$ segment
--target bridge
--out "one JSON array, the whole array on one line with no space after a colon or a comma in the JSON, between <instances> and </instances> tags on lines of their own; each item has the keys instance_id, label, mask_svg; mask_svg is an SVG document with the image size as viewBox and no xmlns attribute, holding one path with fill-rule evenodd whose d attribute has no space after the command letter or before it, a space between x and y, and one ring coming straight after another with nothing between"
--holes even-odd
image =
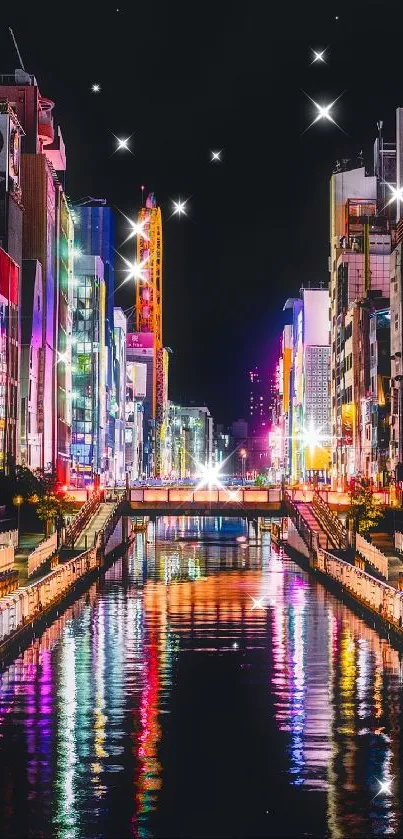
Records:
<instances>
[{"instance_id":1,"label":"bridge","mask_svg":"<svg viewBox=\"0 0 403 839\"><path fill-rule=\"evenodd\" d=\"M219 489L208 489L160 487L131 488L127 505L127 512L140 516L156 516L161 515L184 516L197 516L216 515L238 517L261 517L281 514L282 508L282 491L280 487L266 489L251 487L231 487Z\"/></svg>"}]
</instances>

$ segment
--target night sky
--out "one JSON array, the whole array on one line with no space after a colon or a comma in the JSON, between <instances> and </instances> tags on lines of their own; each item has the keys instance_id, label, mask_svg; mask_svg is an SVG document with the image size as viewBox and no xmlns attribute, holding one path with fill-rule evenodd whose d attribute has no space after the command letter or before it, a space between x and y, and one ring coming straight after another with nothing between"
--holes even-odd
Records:
<instances>
[{"instance_id":1,"label":"night sky","mask_svg":"<svg viewBox=\"0 0 403 839\"><path fill-rule=\"evenodd\" d=\"M134 219L141 201L140 184L155 192L163 213L164 257L164 343L171 348L170 398L209 405L216 420L227 422L245 413L248 368L259 363L268 374L276 355L282 323L282 307L287 296L296 295L302 284L328 282L328 182L334 162L342 157L355 158L362 148L366 165L372 168L372 148L377 120L384 119L384 139L394 140L395 107L403 105L403 79L400 44L403 14L400 2L332 3L165 3L117 2L113 3L24 4L1 15L0 43L1 73L12 72L18 64L7 26L13 26L27 71L35 75L43 95L56 100L55 116L61 127L67 151L66 193L74 200L87 195L102 197ZM323 120L302 134L317 112L303 91L325 105L345 91L332 113L346 134ZM189 216L169 218L174 198L188 199ZM133 134L130 152L113 153L117 143L111 133L124 137ZM134 287L127 283L116 302L126 308L134 303ZM311 48L327 48L327 64L312 63ZM222 163L210 164L210 149L223 149ZM128 233L123 217L118 224L118 247ZM127 258L132 257L133 240L121 249ZM94 81L102 86L99 95L90 91ZM117 284L125 277L117 272Z\"/></svg>"}]
</instances>

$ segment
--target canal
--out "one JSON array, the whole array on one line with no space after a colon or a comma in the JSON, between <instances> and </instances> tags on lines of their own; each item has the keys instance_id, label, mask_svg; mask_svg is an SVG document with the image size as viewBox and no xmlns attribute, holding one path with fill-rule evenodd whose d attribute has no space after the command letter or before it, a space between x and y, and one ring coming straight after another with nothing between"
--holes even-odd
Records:
<instances>
[{"instance_id":1,"label":"canal","mask_svg":"<svg viewBox=\"0 0 403 839\"><path fill-rule=\"evenodd\" d=\"M160 519L155 541L139 534L128 556L119 560L0 674L0 835L6 837L54 837L61 839L108 837L333 837L402 836L401 727L403 693L400 655L385 639L326 591L264 534L262 546L249 544L241 521L220 519Z\"/></svg>"}]
</instances>

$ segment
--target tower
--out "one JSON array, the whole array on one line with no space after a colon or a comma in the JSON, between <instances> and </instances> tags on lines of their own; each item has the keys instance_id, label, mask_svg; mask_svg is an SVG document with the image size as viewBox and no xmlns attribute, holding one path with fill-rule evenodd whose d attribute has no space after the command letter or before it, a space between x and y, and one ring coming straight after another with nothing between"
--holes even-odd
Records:
<instances>
[{"instance_id":1,"label":"tower","mask_svg":"<svg viewBox=\"0 0 403 839\"><path fill-rule=\"evenodd\" d=\"M141 208L138 215L138 226L140 230L137 236L137 258L138 276L136 286L136 331L140 333L152 333L154 337L154 368L152 414L155 420L157 405L157 381L156 372L158 351L162 348L162 225L161 210L157 205L154 193L150 193L146 200L146 206Z\"/></svg>"},{"instance_id":2,"label":"tower","mask_svg":"<svg viewBox=\"0 0 403 839\"><path fill-rule=\"evenodd\" d=\"M154 473L157 477L161 474L161 444L164 438L165 415L167 410L167 374L168 358L162 344L162 224L161 211L157 204L154 193L150 193L146 200L146 205L139 210L138 221L136 267L136 332L152 334L153 359L151 421L155 428L154 449Z\"/></svg>"}]
</instances>

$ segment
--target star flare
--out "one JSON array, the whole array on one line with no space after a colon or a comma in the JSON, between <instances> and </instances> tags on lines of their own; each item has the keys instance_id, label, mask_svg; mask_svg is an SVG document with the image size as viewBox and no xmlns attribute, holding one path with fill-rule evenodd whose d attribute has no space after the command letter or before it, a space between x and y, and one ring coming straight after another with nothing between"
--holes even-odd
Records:
<instances>
[{"instance_id":1,"label":"star flare","mask_svg":"<svg viewBox=\"0 0 403 839\"><path fill-rule=\"evenodd\" d=\"M314 100L308 94L303 91L305 94L315 106L318 112L315 118L307 127L302 133L304 134L313 125L320 120L327 120L331 122L344 133L346 133L341 127L334 119L331 113L331 110L336 103L341 97L343 93L338 96L337 98L327 105L321 105Z\"/></svg>"},{"instance_id":2,"label":"star flare","mask_svg":"<svg viewBox=\"0 0 403 839\"><path fill-rule=\"evenodd\" d=\"M179 217L182 215L186 215L187 213L185 205L187 204L187 200L182 201L180 198L176 201L173 201L173 211L171 215L178 215Z\"/></svg>"},{"instance_id":3,"label":"star flare","mask_svg":"<svg viewBox=\"0 0 403 839\"><path fill-rule=\"evenodd\" d=\"M326 52L326 48L320 51L314 49L312 50L313 54L313 60L312 58L311 64L319 62L326 63L326 61L324 57Z\"/></svg>"}]
</instances>

